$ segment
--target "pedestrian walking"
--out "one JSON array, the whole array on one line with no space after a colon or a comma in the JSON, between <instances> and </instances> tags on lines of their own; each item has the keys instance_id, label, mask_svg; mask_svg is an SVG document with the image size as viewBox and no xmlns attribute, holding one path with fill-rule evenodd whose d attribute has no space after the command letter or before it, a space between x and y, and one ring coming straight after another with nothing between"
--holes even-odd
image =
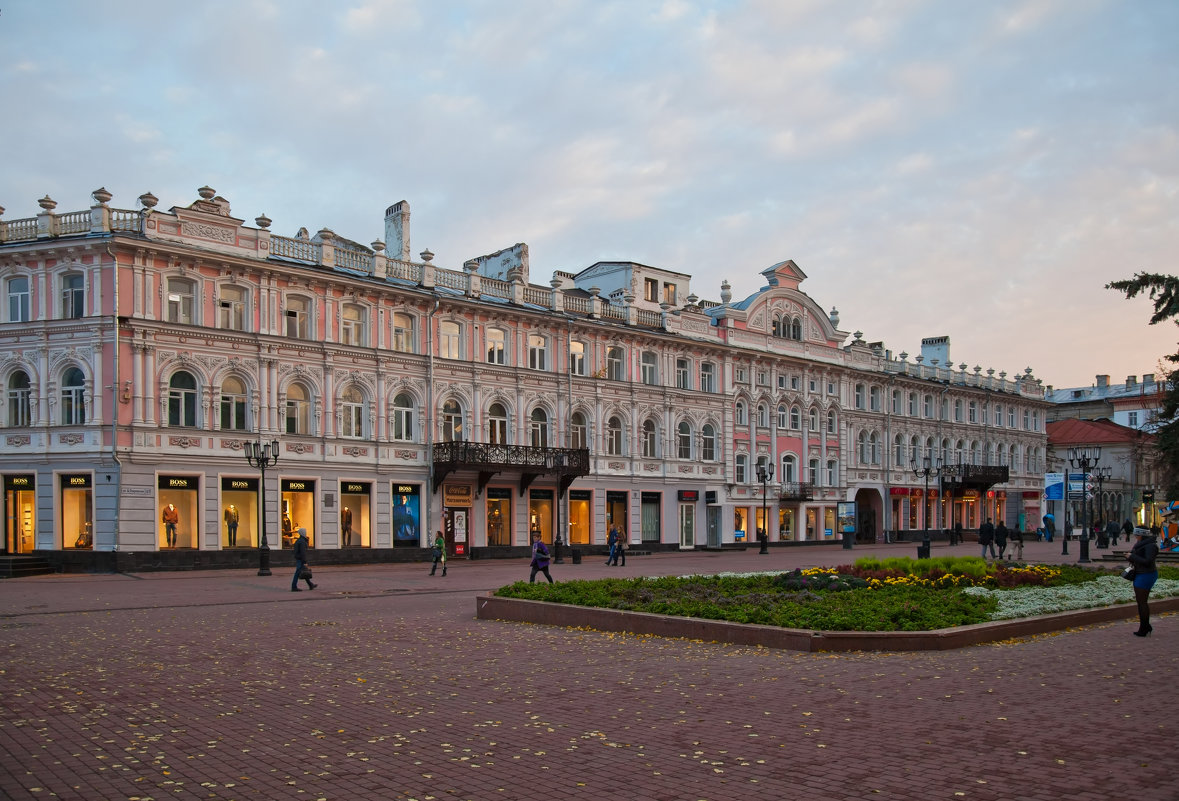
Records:
<instances>
[{"instance_id":1,"label":"pedestrian walking","mask_svg":"<svg viewBox=\"0 0 1179 801\"><path fill-rule=\"evenodd\" d=\"M1156 542L1157 529L1135 528L1133 532L1137 540L1127 557L1135 571L1133 582L1134 593L1140 621L1140 628L1134 632L1135 636L1144 637L1150 636L1152 629L1150 622L1149 594L1158 577L1156 558L1160 550Z\"/></svg>"},{"instance_id":2,"label":"pedestrian walking","mask_svg":"<svg viewBox=\"0 0 1179 801\"><path fill-rule=\"evenodd\" d=\"M1119 537L1120 527L1115 520L1111 519L1107 522L1105 531L1108 542L1107 544L1113 545L1117 545Z\"/></svg>"},{"instance_id":3,"label":"pedestrian walking","mask_svg":"<svg viewBox=\"0 0 1179 801\"><path fill-rule=\"evenodd\" d=\"M621 558L621 566L625 568L626 560L626 553L628 546L626 537L620 534L617 545L617 553L615 562L616 566Z\"/></svg>"},{"instance_id":4,"label":"pedestrian walking","mask_svg":"<svg viewBox=\"0 0 1179 801\"><path fill-rule=\"evenodd\" d=\"M617 549L620 538L620 532L617 526L612 526L608 534L607 544L609 548L608 556L605 565L617 565L618 555Z\"/></svg>"},{"instance_id":5,"label":"pedestrian walking","mask_svg":"<svg viewBox=\"0 0 1179 801\"><path fill-rule=\"evenodd\" d=\"M554 582L549 570L550 555L547 547L541 539L540 531L533 531L531 536L532 540L532 553L530 583L534 583L536 574L540 572L544 574L550 584Z\"/></svg>"},{"instance_id":6,"label":"pedestrian walking","mask_svg":"<svg viewBox=\"0 0 1179 801\"><path fill-rule=\"evenodd\" d=\"M951 545L957 545L963 543L964 540L961 522L954 523Z\"/></svg>"},{"instance_id":7,"label":"pedestrian walking","mask_svg":"<svg viewBox=\"0 0 1179 801\"><path fill-rule=\"evenodd\" d=\"M995 526L994 539L994 544L993 548L998 551L998 559L1002 560L1005 559L1005 551L1007 546L1008 530L1003 519Z\"/></svg>"},{"instance_id":8,"label":"pedestrian walking","mask_svg":"<svg viewBox=\"0 0 1179 801\"><path fill-rule=\"evenodd\" d=\"M1020 528L1017 526L1011 530L1010 535L1013 551L1013 557L1016 561L1023 562L1024 534Z\"/></svg>"},{"instance_id":9,"label":"pedestrian walking","mask_svg":"<svg viewBox=\"0 0 1179 801\"><path fill-rule=\"evenodd\" d=\"M446 545L444 536L441 530L436 533L432 554L433 558L432 567L429 575L434 576L440 561L442 565L442 576L446 577L447 573Z\"/></svg>"},{"instance_id":10,"label":"pedestrian walking","mask_svg":"<svg viewBox=\"0 0 1179 801\"><path fill-rule=\"evenodd\" d=\"M982 558L987 559L987 553L989 548L992 560L995 556L994 540L995 528L989 517L980 527L978 533L978 542L981 548L981 552Z\"/></svg>"},{"instance_id":11,"label":"pedestrian walking","mask_svg":"<svg viewBox=\"0 0 1179 801\"><path fill-rule=\"evenodd\" d=\"M308 551L309 541L305 528L298 528L298 536L294 545L295 570L291 582L291 592L299 592L298 582L301 578L306 581L309 589L314 589L318 586L312 582L310 573L304 576L304 570L308 569Z\"/></svg>"},{"instance_id":12,"label":"pedestrian walking","mask_svg":"<svg viewBox=\"0 0 1179 801\"><path fill-rule=\"evenodd\" d=\"M1135 529L1133 522L1128 518L1126 518L1122 525L1121 531L1126 537L1127 544L1130 544L1133 535L1134 527Z\"/></svg>"}]
</instances>

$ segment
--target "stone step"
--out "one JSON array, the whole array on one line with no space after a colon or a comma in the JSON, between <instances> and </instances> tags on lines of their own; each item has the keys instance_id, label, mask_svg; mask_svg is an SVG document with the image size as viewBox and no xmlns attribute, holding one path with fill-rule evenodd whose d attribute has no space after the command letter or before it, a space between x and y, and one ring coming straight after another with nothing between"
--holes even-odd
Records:
<instances>
[{"instance_id":1,"label":"stone step","mask_svg":"<svg viewBox=\"0 0 1179 801\"><path fill-rule=\"evenodd\" d=\"M48 561L41 557L21 555L0 555L0 578L15 578L27 576L53 574L55 570Z\"/></svg>"}]
</instances>

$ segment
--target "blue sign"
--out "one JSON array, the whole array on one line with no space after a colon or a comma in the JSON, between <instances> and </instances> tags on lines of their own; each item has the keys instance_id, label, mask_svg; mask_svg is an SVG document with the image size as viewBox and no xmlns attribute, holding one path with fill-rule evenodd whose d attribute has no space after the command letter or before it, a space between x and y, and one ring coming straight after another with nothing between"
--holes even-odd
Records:
<instances>
[{"instance_id":1,"label":"blue sign","mask_svg":"<svg viewBox=\"0 0 1179 801\"><path fill-rule=\"evenodd\" d=\"M1064 500L1064 473L1045 473L1045 482L1044 499L1052 501Z\"/></svg>"}]
</instances>

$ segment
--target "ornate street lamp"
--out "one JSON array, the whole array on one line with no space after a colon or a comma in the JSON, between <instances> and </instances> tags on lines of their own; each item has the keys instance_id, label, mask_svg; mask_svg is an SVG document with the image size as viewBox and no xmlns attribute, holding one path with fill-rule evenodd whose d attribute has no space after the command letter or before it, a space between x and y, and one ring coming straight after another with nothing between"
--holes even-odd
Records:
<instances>
[{"instance_id":1,"label":"ornate street lamp","mask_svg":"<svg viewBox=\"0 0 1179 801\"><path fill-rule=\"evenodd\" d=\"M567 454L560 451L548 451L545 458L547 470L556 473L558 484L556 518L556 530L553 537L554 551L554 564L560 564L564 562L560 549L562 542L562 517L561 512L564 492L563 483L563 478L567 462Z\"/></svg>"},{"instance_id":2,"label":"ornate street lamp","mask_svg":"<svg viewBox=\"0 0 1179 801\"><path fill-rule=\"evenodd\" d=\"M1080 552L1078 563L1089 563L1089 526L1086 513L1088 507L1086 503L1087 486L1090 479L1089 473L1091 468L1095 467L1101 456L1101 446L1068 447L1068 458L1071 466L1082 471L1081 513L1082 519L1081 523L1082 535L1080 541Z\"/></svg>"},{"instance_id":3,"label":"ornate street lamp","mask_svg":"<svg viewBox=\"0 0 1179 801\"><path fill-rule=\"evenodd\" d=\"M916 478L924 478L923 511L923 538L920 553L924 558L930 558L931 540L930 542L929 519L930 506L929 501L929 477L938 477L942 469L940 459L934 459L927 454L919 465L915 455L911 463L911 469Z\"/></svg>"},{"instance_id":4,"label":"ornate street lamp","mask_svg":"<svg viewBox=\"0 0 1179 801\"><path fill-rule=\"evenodd\" d=\"M767 461L757 463L757 476L762 485L763 509L762 526L759 532L760 544L759 554L768 554L768 535L769 527L767 503L767 483L773 478L775 466L772 462Z\"/></svg>"},{"instance_id":5,"label":"ornate street lamp","mask_svg":"<svg viewBox=\"0 0 1179 801\"><path fill-rule=\"evenodd\" d=\"M265 473L267 468L276 464L279 456L279 443L276 438L269 443L253 442L246 442L244 446L245 455L250 465L255 468L260 470L261 475L260 488L260 506L259 515L261 520L259 542L259 565L258 576L270 576L269 559L270 555L267 535L265 501Z\"/></svg>"}]
</instances>

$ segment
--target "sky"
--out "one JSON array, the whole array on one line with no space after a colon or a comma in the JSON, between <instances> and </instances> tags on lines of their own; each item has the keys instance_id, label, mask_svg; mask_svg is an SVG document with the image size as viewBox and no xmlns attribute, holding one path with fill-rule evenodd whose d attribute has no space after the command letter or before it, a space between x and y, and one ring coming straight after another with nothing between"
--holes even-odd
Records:
<instances>
[{"instance_id":1,"label":"sky","mask_svg":"<svg viewBox=\"0 0 1179 801\"><path fill-rule=\"evenodd\" d=\"M823 309L838 308L841 329L915 356L923 336L950 336L952 360L1014 374L1026 369L1059 389L1161 371L1161 358L1178 350L1179 332L1171 322L1149 326L1150 299L1128 300L1104 284L1142 271L1175 274L1179 242L1179 2L1081 0L712 0L471 0L339 0L206 0L194 3L11 1L0 4L0 201L6 221L34 216L46 193L65 211L84 209L100 185L114 193L113 208L136 208L136 197L151 190L163 210L195 201L198 187L212 186L247 223L264 212L278 235L325 227L361 243L384 237L383 210L400 199L410 202L412 253L430 248L439 266L459 270L465 260L522 242L529 246L532 282L545 285L555 269L576 272L600 260L630 260L691 275L695 294L716 301L726 279L737 301L764 287L763 269L792 258L808 276L801 286Z\"/></svg>"}]
</instances>

